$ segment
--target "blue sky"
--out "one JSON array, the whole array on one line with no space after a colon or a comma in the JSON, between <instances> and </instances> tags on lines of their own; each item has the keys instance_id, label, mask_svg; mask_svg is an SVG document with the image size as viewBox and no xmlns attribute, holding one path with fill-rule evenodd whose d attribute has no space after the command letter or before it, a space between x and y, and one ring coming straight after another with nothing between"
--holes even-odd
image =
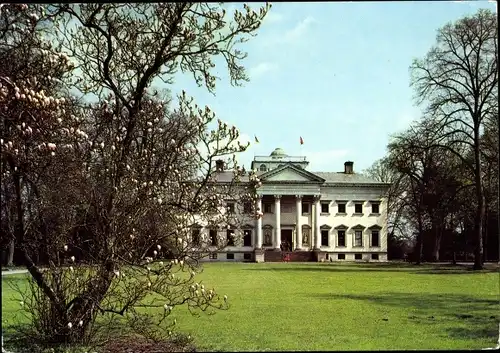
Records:
<instances>
[{"instance_id":1,"label":"blue sky","mask_svg":"<svg viewBox=\"0 0 500 353\"><path fill-rule=\"evenodd\" d=\"M239 162L249 167L254 155L269 155L274 148L281 147L290 155L306 155L310 161L309 171L341 171L345 160L353 160L355 171L361 171L385 154L390 135L403 130L414 119L419 117L421 109L414 106L413 93L409 86L409 67L414 57L423 57L434 43L437 29L449 22L474 13L480 8L488 8L496 12L496 2L478 1L464 2L420 2L274 3L257 36L240 47L249 54L244 63L251 80L242 87L232 87L227 79L226 68L220 65L215 69L222 79L218 82L215 96L197 87L191 75L179 75L171 88L174 94L183 89L201 105L209 105L220 119L236 126L242 134L242 140L249 139L253 143L247 151L239 155ZM254 144L254 134L261 143ZM304 140L304 146L299 143L300 135ZM241 4L229 4L230 9Z\"/></svg>"}]
</instances>

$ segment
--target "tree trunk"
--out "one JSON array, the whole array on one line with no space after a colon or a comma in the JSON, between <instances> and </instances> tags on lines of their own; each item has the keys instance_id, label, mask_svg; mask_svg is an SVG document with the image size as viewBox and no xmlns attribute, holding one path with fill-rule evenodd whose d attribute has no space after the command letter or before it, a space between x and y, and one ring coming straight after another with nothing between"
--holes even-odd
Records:
<instances>
[{"instance_id":1,"label":"tree trunk","mask_svg":"<svg viewBox=\"0 0 500 353\"><path fill-rule=\"evenodd\" d=\"M423 193L422 190L419 190L419 195L417 196L416 192L413 178L411 178L411 185L413 193L413 198L415 202L416 206L416 212L418 224L418 232L417 237L416 246L413 252L413 256L415 257L415 264L419 265L421 264L423 248L423 226L422 211L421 211L423 203L422 197ZM421 186L418 187L421 188ZM418 186L418 181L417 184Z\"/></svg>"},{"instance_id":2,"label":"tree trunk","mask_svg":"<svg viewBox=\"0 0 500 353\"><path fill-rule=\"evenodd\" d=\"M15 242L15 238L12 238L10 242L9 243L7 255L7 267L15 266L14 265L13 260L14 260Z\"/></svg>"},{"instance_id":3,"label":"tree trunk","mask_svg":"<svg viewBox=\"0 0 500 353\"><path fill-rule=\"evenodd\" d=\"M489 212L486 201L485 203L485 215L483 229L484 234L483 235L483 263L487 261L488 259L488 251L487 253L488 240Z\"/></svg>"},{"instance_id":4,"label":"tree trunk","mask_svg":"<svg viewBox=\"0 0 500 353\"><path fill-rule=\"evenodd\" d=\"M438 262L439 260L439 256L442 234L440 227L436 225L435 234L434 244L433 248L432 257L433 261Z\"/></svg>"},{"instance_id":5,"label":"tree trunk","mask_svg":"<svg viewBox=\"0 0 500 353\"><path fill-rule=\"evenodd\" d=\"M476 214L474 222L475 234L476 239L473 270L479 270L483 269L483 224L485 213L485 198L481 174L481 162L479 134L479 128L476 128L474 132L474 144L475 166L475 180L477 204Z\"/></svg>"},{"instance_id":6,"label":"tree trunk","mask_svg":"<svg viewBox=\"0 0 500 353\"><path fill-rule=\"evenodd\" d=\"M455 226L453 221L454 221L453 217L451 217L450 222L451 233L452 239L452 264L455 265L456 265L456 235Z\"/></svg>"},{"instance_id":7,"label":"tree trunk","mask_svg":"<svg viewBox=\"0 0 500 353\"><path fill-rule=\"evenodd\" d=\"M416 266L421 264L423 248L423 223L420 215L418 215L418 230L416 247L414 253L415 258L415 262Z\"/></svg>"},{"instance_id":8,"label":"tree trunk","mask_svg":"<svg viewBox=\"0 0 500 353\"><path fill-rule=\"evenodd\" d=\"M439 261L439 254L441 242L442 234L442 228L440 225L439 221L436 219L433 220L434 236L434 242L431 257L432 255L432 261L436 261L435 262ZM444 219L441 223L442 224L444 223Z\"/></svg>"}]
</instances>

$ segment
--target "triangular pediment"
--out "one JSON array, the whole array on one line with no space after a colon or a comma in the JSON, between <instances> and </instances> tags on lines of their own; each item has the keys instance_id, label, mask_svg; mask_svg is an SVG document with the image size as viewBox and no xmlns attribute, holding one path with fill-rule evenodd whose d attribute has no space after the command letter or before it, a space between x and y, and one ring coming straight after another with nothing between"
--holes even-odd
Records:
<instances>
[{"instance_id":1,"label":"triangular pediment","mask_svg":"<svg viewBox=\"0 0 500 353\"><path fill-rule=\"evenodd\" d=\"M295 181L300 182L315 182L322 183L326 180L312 173L291 164L287 164L272 170L271 170L259 176L260 180L269 182L278 181L282 181L291 182Z\"/></svg>"},{"instance_id":2,"label":"triangular pediment","mask_svg":"<svg viewBox=\"0 0 500 353\"><path fill-rule=\"evenodd\" d=\"M354 226L353 225L352 229L357 230L362 230L366 228L366 227L360 224L358 224Z\"/></svg>"}]
</instances>

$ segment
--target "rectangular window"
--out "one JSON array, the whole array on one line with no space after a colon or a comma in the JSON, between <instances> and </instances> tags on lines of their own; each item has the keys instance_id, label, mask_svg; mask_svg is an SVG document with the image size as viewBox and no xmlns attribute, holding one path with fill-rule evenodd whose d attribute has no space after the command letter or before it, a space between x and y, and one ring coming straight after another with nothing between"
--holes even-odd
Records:
<instances>
[{"instance_id":1,"label":"rectangular window","mask_svg":"<svg viewBox=\"0 0 500 353\"><path fill-rule=\"evenodd\" d=\"M371 254L371 259L374 260L379 260L379 254Z\"/></svg>"},{"instance_id":2,"label":"rectangular window","mask_svg":"<svg viewBox=\"0 0 500 353\"><path fill-rule=\"evenodd\" d=\"M252 231L250 230L244 230L244 234L243 241L244 242L243 246L251 246L252 240Z\"/></svg>"},{"instance_id":3,"label":"rectangular window","mask_svg":"<svg viewBox=\"0 0 500 353\"><path fill-rule=\"evenodd\" d=\"M360 231L356 230L355 233L354 246L358 247L362 247L362 231Z\"/></svg>"},{"instance_id":4,"label":"rectangular window","mask_svg":"<svg viewBox=\"0 0 500 353\"><path fill-rule=\"evenodd\" d=\"M374 229L371 234L371 246L374 247L378 247L379 245L379 231L375 231Z\"/></svg>"},{"instance_id":5,"label":"rectangular window","mask_svg":"<svg viewBox=\"0 0 500 353\"><path fill-rule=\"evenodd\" d=\"M230 260L234 260L234 253L227 253L226 255L226 259Z\"/></svg>"},{"instance_id":6,"label":"rectangular window","mask_svg":"<svg viewBox=\"0 0 500 353\"><path fill-rule=\"evenodd\" d=\"M371 205L372 209L372 213L377 214L381 213L378 211L380 211L379 208L379 203L372 203Z\"/></svg>"},{"instance_id":7,"label":"rectangular window","mask_svg":"<svg viewBox=\"0 0 500 353\"><path fill-rule=\"evenodd\" d=\"M346 213L346 204L344 203L339 203L338 206L338 213Z\"/></svg>"},{"instance_id":8,"label":"rectangular window","mask_svg":"<svg viewBox=\"0 0 500 353\"><path fill-rule=\"evenodd\" d=\"M250 253L244 253L244 260L250 261L252 258L252 254Z\"/></svg>"},{"instance_id":9,"label":"rectangular window","mask_svg":"<svg viewBox=\"0 0 500 353\"><path fill-rule=\"evenodd\" d=\"M329 231L327 230L321 230L321 246L329 246Z\"/></svg>"},{"instance_id":10,"label":"rectangular window","mask_svg":"<svg viewBox=\"0 0 500 353\"><path fill-rule=\"evenodd\" d=\"M310 204L308 203L302 203L302 213L305 214L309 214L310 212Z\"/></svg>"},{"instance_id":11,"label":"rectangular window","mask_svg":"<svg viewBox=\"0 0 500 353\"><path fill-rule=\"evenodd\" d=\"M234 230L229 229L226 231L227 245L228 246L234 246Z\"/></svg>"},{"instance_id":12,"label":"rectangular window","mask_svg":"<svg viewBox=\"0 0 500 353\"><path fill-rule=\"evenodd\" d=\"M196 246L199 246L200 244L200 229L193 229L192 232L192 244Z\"/></svg>"},{"instance_id":13,"label":"rectangular window","mask_svg":"<svg viewBox=\"0 0 500 353\"><path fill-rule=\"evenodd\" d=\"M272 213L272 204L270 203L264 203L263 208L264 206L264 213Z\"/></svg>"},{"instance_id":14,"label":"rectangular window","mask_svg":"<svg viewBox=\"0 0 500 353\"><path fill-rule=\"evenodd\" d=\"M345 234L345 230L338 230L338 246L340 246L345 247L346 245Z\"/></svg>"},{"instance_id":15,"label":"rectangular window","mask_svg":"<svg viewBox=\"0 0 500 353\"><path fill-rule=\"evenodd\" d=\"M228 204L227 202L227 207L228 213L234 214L235 212L235 206L234 202L229 202Z\"/></svg>"},{"instance_id":16,"label":"rectangular window","mask_svg":"<svg viewBox=\"0 0 500 353\"><path fill-rule=\"evenodd\" d=\"M355 254L355 260L362 260L362 254Z\"/></svg>"},{"instance_id":17,"label":"rectangular window","mask_svg":"<svg viewBox=\"0 0 500 353\"><path fill-rule=\"evenodd\" d=\"M210 245L213 246L217 246L217 230L215 229L210 229L209 233L210 241Z\"/></svg>"},{"instance_id":18,"label":"rectangular window","mask_svg":"<svg viewBox=\"0 0 500 353\"><path fill-rule=\"evenodd\" d=\"M217 259L217 253L210 253L209 258L210 259Z\"/></svg>"},{"instance_id":19,"label":"rectangular window","mask_svg":"<svg viewBox=\"0 0 500 353\"><path fill-rule=\"evenodd\" d=\"M249 202L245 202L243 206L243 210L245 214L248 214L252 212L252 204Z\"/></svg>"},{"instance_id":20,"label":"rectangular window","mask_svg":"<svg viewBox=\"0 0 500 353\"><path fill-rule=\"evenodd\" d=\"M329 213L329 203L321 203L321 213Z\"/></svg>"},{"instance_id":21,"label":"rectangular window","mask_svg":"<svg viewBox=\"0 0 500 353\"><path fill-rule=\"evenodd\" d=\"M345 254L338 254L338 260L345 260Z\"/></svg>"},{"instance_id":22,"label":"rectangular window","mask_svg":"<svg viewBox=\"0 0 500 353\"><path fill-rule=\"evenodd\" d=\"M362 214L363 212L363 204L361 203L355 203L355 213L358 214Z\"/></svg>"}]
</instances>

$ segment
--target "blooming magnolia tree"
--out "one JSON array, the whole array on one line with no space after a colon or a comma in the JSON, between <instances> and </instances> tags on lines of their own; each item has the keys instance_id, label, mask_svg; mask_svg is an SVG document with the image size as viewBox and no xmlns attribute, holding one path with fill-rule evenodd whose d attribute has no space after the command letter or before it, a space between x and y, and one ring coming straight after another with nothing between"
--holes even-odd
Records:
<instances>
[{"instance_id":1,"label":"blooming magnolia tree","mask_svg":"<svg viewBox=\"0 0 500 353\"><path fill-rule=\"evenodd\" d=\"M150 86L156 82L170 83L177 69L192 73L197 83L215 92L214 58L218 56L226 60L232 84L239 84L247 78L240 62L246 56L235 46L257 30L269 7L254 12L245 5L245 13L236 11L230 20L221 5L199 3L149 4L100 4L62 5L34 8L34 13L25 5L10 5L9 12L27 27L24 17L37 18L28 31L35 44L23 41L30 61L18 70L27 76L22 79L12 68L2 72L2 122L10 126L3 138L2 166L4 174L9 176L15 192L17 221L16 237L34 280L32 290L22 301L37 319L37 331L52 341L79 342L93 335L92 325L100 312L124 316L133 327L146 334L153 323L169 329L176 323L167 318L176 306L186 304L194 312L227 307L227 301L194 279L199 270L196 260L207 252L206 242L193 242L192 226L211 223L223 227L234 226L237 220L224 209L225 201L229 197L238 204L253 203L253 190L259 182L254 173L245 171L236 164L234 154L245 150L247 146L238 143L238 130L219 121L208 107L200 108L183 91L179 96L179 107L173 110ZM63 54L54 59L36 61L37 53L44 56L42 35L45 27L52 29L50 39ZM45 245L50 270L42 273L28 251L28 242ZM78 102L66 93L66 99L45 97L44 93L58 94L66 86L98 98L93 104ZM221 186L217 182L215 161L224 158L227 168L234 171L234 180ZM42 81L46 86L30 93L24 85ZM26 197L33 197L33 215L26 217ZM18 35L11 25L6 25L7 42ZM139 308L158 307L145 317ZM68 65L68 57L75 61L76 69ZM249 183L238 183L244 176ZM24 197L21 184L28 190ZM26 229L27 219L33 225Z\"/></svg>"},{"instance_id":2,"label":"blooming magnolia tree","mask_svg":"<svg viewBox=\"0 0 500 353\"><path fill-rule=\"evenodd\" d=\"M75 102L68 99L63 81L71 72L72 64L67 56L54 50L51 44L41 39L49 18L41 21L35 11L24 4L2 6L0 16L0 59L2 63L0 70L0 115L2 127L0 142L2 149L1 159L2 187L5 197L2 204L2 221L13 222L15 231L6 233L13 242L16 238L23 251L24 258L32 275L36 278L40 278L40 273L34 266L27 243L23 238L30 231L31 223L27 221L29 211L28 207L38 192L46 171L53 165L60 151L67 145L78 147L87 135L79 129L80 123L74 114L78 110ZM64 164L69 167L69 163Z\"/></svg>"}]
</instances>

